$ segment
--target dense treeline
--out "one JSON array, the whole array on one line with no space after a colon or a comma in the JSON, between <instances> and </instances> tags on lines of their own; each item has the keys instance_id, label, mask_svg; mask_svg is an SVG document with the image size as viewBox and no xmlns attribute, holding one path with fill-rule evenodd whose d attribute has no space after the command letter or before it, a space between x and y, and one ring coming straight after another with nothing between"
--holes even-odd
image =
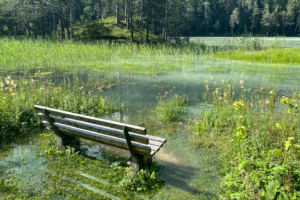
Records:
<instances>
[{"instance_id":1,"label":"dense treeline","mask_svg":"<svg viewBox=\"0 0 300 200\"><path fill-rule=\"evenodd\" d=\"M5 35L27 35L31 37L44 37L47 35L55 35L61 39L72 39L74 31L72 27L91 23L96 20L115 17L114 23L118 25L121 21L131 33L131 40L135 40L133 36L139 29L141 34L141 41L149 41L149 34L153 33L163 39L180 36L204 36L239 35L246 34L270 36L280 35L293 36L300 34L300 0L135 0L29 0L0 0L0 34Z\"/></svg>"}]
</instances>

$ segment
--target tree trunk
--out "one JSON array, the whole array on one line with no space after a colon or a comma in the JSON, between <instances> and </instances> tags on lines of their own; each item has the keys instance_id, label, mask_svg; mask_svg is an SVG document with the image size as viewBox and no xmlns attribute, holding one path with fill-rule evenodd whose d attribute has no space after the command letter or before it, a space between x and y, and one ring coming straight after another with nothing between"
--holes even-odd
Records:
<instances>
[{"instance_id":1,"label":"tree trunk","mask_svg":"<svg viewBox=\"0 0 300 200\"><path fill-rule=\"evenodd\" d=\"M72 3L71 1L70 12L70 40L74 39L73 38L73 23L72 8Z\"/></svg>"},{"instance_id":2,"label":"tree trunk","mask_svg":"<svg viewBox=\"0 0 300 200\"><path fill-rule=\"evenodd\" d=\"M150 2L152 1L148 0L148 10L147 21L146 36L146 42L149 43L149 30L150 16Z\"/></svg>"},{"instance_id":3,"label":"tree trunk","mask_svg":"<svg viewBox=\"0 0 300 200\"><path fill-rule=\"evenodd\" d=\"M56 28L55 19L55 15L53 9L52 11L52 21L53 19L52 24L52 31L54 32Z\"/></svg>"},{"instance_id":4,"label":"tree trunk","mask_svg":"<svg viewBox=\"0 0 300 200\"><path fill-rule=\"evenodd\" d=\"M166 6L165 17L163 29L163 36L166 41L167 35L167 24L168 10L168 5L167 0L166 1Z\"/></svg>"},{"instance_id":5,"label":"tree trunk","mask_svg":"<svg viewBox=\"0 0 300 200\"><path fill-rule=\"evenodd\" d=\"M45 22L44 15L41 20L42 20L42 38L45 38Z\"/></svg>"},{"instance_id":6,"label":"tree trunk","mask_svg":"<svg viewBox=\"0 0 300 200\"><path fill-rule=\"evenodd\" d=\"M64 31L65 27L65 22L64 24L65 20L64 22L65 18L65 9L63 3L62 4L62 15L60 17L60 27L61 31L60 29L61 33L60 37L61 41L63 39L65 39L65 29Z\"/></svg>"},{"instance_id":7,"label":"tree trunk","mask_svg":"<svg viewBox=\"0 0 300 200\"><path fill-rule=\"evenodd\" d=\"M118 24L119 22L118 14L119 10L117 3L116 5L116 17L115 24Z\"/></svg>"},{"instance_id":8,"label":"tree trunk","mask_svg":"<svg viewBox=\"0 0 300 200\"><path fill-rule=\"evenodd\" d=\"M98 9L97 16L97 20L101 19L102 17L102 9L101 5L102 7L101 2L100 0L98 3Z\"/></svg>"},{"instance_id":9,"label":"tree trunk","mask_svg":"<svg viewBox=\"0 0 300 200\"><path fill-rule=\"evenodd\" d=\"M36 22L36 18L34 21L34 35L36 39L37 37L37 31Z\"/></svg>"},{"instance_id":10,"label":"tree trunk","mask_svg":"<svg viewBox=\"0 0 300 200\"><path fill-rule=\"evenodd\" d=\"M129 0L125 0L125 22L127 22L127 1Z\"/></svg>"},{"instance_id":11,"label":"tree trunk","mask_svg":"<svg viewBox=\"0 0 300 200\"><path fill-rule=\"evenodd\" d=\"M140 16L140 20L142 20L143 10L143 0L141 0L141 9Z\"/></svg>"},{"instance_id":12,"label":"tree trunk","mask_svg":"<svg viewBox=\"0 0 300 200\"><path fill-rule=\"evenodd\" d=\"M13 23L11 17L10 19L10 33L12 37L13 35ZM10 14L10 16L11 16L11 15Z\"/></svg>"},{"instance_id":13,"label":"tree trunk","mask_svg":"<svg viewBox=\"0 0 300 200\"><path fill-rule=\"evenodd\" d=\"M31 37L30 22L28 22L28 36Z\"/></svg>"},{"instance_id":14,"label":"tree trunk","mask_svg":"<svg viewBox=\"0 0 300 200\"><path fill-rule=\"evenodd\" d=\"M33 20L34 30L34 35L36 39L37 37L37 33L36 22L36 18ZM33 7L33 12L35 12L34 7L34 0L31 0L31 3ZM36 15L34 16L36 17Z\"/></svg>"},{"instance_id":15,"label":"tree trunk","mask_svg":"<svg viewBox=\"0 0 300 200\"><path fill-rule=\"evenodd\" d=\"M127 29L129 29L129 27L130 21L129 23L130 17L130 0L126 0L127 6L127 15L126 13L127 19L126 18L127 25Z\"/></svg>"},{"instance_id":16,"label":"tree trunk","mask_svg":"<svg viewBox=\"0 0 300 200\"><path fill-rule=\"evenodd\" d=\"M133 11L132 0L129 0L130 4L131 4L130 7L130 16L131 20L130 18L131 24L130 22L131 26L131 44L133 41Z\"/></svg>"},{"instance_id":17,"label":"tree trunk","mask_svg":"<svg viewBox=\"0 0 300 200\"><path fill-rule=\"evenodd\" d=\"M140 21L140 29L141 41L140 41L142 44L142 37L143 33L142 35L143 31L143 19L142 21L143 15L143 6L144 0L141 0L141 6Z\"/></svg>"}]
</instances>

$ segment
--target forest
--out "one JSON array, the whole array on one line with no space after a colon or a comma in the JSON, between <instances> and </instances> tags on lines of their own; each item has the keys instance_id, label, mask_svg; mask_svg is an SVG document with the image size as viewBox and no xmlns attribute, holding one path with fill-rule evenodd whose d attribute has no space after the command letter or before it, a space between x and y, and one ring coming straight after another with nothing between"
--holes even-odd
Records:
<instances>
[{"instance_id":1,"label":"forest","mask_svg":"<svg viewBox=\"0 0 300 200\"><path fill-rule=\"evenodd\" d=\"M83 39L99 39L96 34L102 34L104 39L110 39L111 29L107 30L106 24L113 26L122 25L122 29L126 28L130 34L130 41L150 42L149 38L151 34L157 36L160 40L164 41L168 38L174 38L182 36L242 36L246 35L259 36L299 36L300 32L300 0L0 0L0 35L8 35L12 36L21 35L26 35L30 37L57 37L60 39L74 39L78 38ZM96 32L91 36L81 34L88 29L88 32ZM136 33L140 35L135 38Z\"/></svg>"}]
</instances>

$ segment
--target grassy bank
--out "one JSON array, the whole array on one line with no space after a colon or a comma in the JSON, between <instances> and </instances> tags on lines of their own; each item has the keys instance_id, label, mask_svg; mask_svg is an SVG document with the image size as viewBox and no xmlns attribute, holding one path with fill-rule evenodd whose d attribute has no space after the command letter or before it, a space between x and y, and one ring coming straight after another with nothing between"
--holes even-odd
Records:
<instances>
[{"instance_id":1,"label":"grassy bank","mask_svg":"<svg viewBox=\"0 0 300 200\"><path fill-rule=\"evenodd\" d=\"M271 63L277 63L296 64L300 64L300 49L290 48L272 48L270 49L260 50L256 51L242 50L244 49L232 50L215 52L212 56L215 58L217 58L235 60L254 62Z\"/></svg>"},{"instance_id":2,"label":"grassy bank","mask_svg":"<svg viewBox=\"0 0 300 200\"><path fill-rule=\"evenodd\" d=\"M244 88L242 80L240 88L236 89L228 82L224 84L222 88L215 88L211 87L206 94L206 99L213 104L211 109L202 110L201 116L197 119L194 127L195 133L190 137L190 141L194 148L214 149L215 154L219 157L215 160L219 165L219 172L221 176L221 186L220 199L298 199L300 196L299 168L300 164L299 160L300 154L299 148L300 140L300 131L298 126L299 120L299 92L295 92L288 96L282 96L278 102L278 89L268 87L252 88Z\"/></svg>"}]
</instances>

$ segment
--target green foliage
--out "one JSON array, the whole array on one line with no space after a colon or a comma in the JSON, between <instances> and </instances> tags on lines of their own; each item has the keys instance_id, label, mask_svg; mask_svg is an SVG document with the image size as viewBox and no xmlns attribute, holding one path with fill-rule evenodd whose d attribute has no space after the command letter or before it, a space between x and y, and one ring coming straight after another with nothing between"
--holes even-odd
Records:
<instances>
[{"instance_id":1,"label":"green foliage","mask_svg":"<svg viewBox=\"0 0 300 200\"><path fill-rule=\"evenodd\" d=\"M204 109L199 119L195 125L195 134L189 139L195 148L215 148L219 153L219 158L215 161L219 163L219 172L221 176L221 186L220 199L299 199L299 195L300 175L299 170L300 164L299 160L300 156L299 146L300 142L300 130L298 126L299 120L299 111L298 104L300 97L298 92L293 93L290 97L282 97L280 105L277 100L278 88L263 87L257 88L250 96L250 88L245 89L241 80L241 90L229 87L230 83L224 83L223 87L219 88L213 88L205 94L211 98L207 98L213 105L211 109ZM228 95L235 93L235 96Z\"/></svg>"},{"instance_id":2,"label":"green foliage","mask_svg":"<svg viewBox=\"0 0 300 200\"><path fill-rule=\"evenodd\" d=\"M150 167L146 167L146 168L139 171L137 169L129 167L126 167L122 169L124 174L122 179L119 184L119 187L132 191L138 191L146 193L148 193L159 190L160 189L163 183L161 180L161 174L160 169L161 171L164 167L161 165L156 164L156 162L150 162ZM119 167L121 165L118 163L114 163L111 167L114 169Z\"/></svg>"},{"instance_id":3,"label":"green foliage","mask_svg":"<svg viewBox=\"0 0 300 200\"><path fill-rule=\"evenodd\" d=\"M29 80L24 79L14 80L9 76L0 79L0 142L4 141L20 133L29 133L39 126L40 122L37 113L33 107L35 105L40 105L63 110L81 114L85 114L91 116L97 116L99 117L115 111L115 106L105 98L98 96L92 96L86 92L81 90L81 86L76 78L71 85L70 82L66 82L59 86L54 86L51 82L46 84L40 82L38 78Z\"/></svg>"},{"instance_id":4,"label":"green foliage","mask_svg":"<svg viewBox=\"0 0 300 200\"><path fill-rule=\"evenodd\" d=\"M184 95L180 95L176 94L172 89L171 91L167 92L162 96L157 97L158 101L158 105L155 108L154 112L158 120L165 123L174 122L179 120L183 120L183 116L187 114L187 106L186 108L187 103L187 99Z\"/></svg>"},{"instance_id":5,"label":"green foliage","mask_svg":"<svg viewBox=\"0 0 300 200\"><path fill-rule=\"evenodd\" d=\"M131 34L131 30L126 28L126 24L123 20L121 21L117 24L115 24L115 18L113 17L109 17L107 18L98 20L90 22L77 22L74 26L74 38L79 39L101 40L100 39L122 42L129 42L130 40ZM140 41L141 39L141 34L144 36L146 35L146 32L144 28L141 33L140 27L137 27L134 23L133 27L134 37L134 41ZM151 33L150 32L149 37L150 41L154 41L155 37L156 36Z\"/></svg>"}]
</instances>

